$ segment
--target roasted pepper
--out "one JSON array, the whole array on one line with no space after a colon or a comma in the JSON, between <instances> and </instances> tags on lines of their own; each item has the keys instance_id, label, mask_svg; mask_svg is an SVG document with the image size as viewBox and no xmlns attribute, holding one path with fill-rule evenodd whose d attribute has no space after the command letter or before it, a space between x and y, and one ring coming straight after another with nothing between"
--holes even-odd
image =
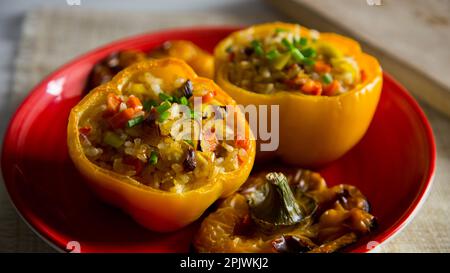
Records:
<instances>
[{"instance_id":1,"label":"roasted pepper","mask_svg":"<svg viewBox=\"0 0 450 273\"><path fill-rule=\"evenodd\" d=\"M178 140L171 136L175 116L180 115L176 111L179 107L192 105L194 100L211 92L214 97L201 105L200 113L192 111L186 118L192 124L208 120L204 111L207 105L235 105L234 100L209 79L198 77L188 65L179 59L166 58L139 62L125 69L115 76L111 81L96 88L81 100L72 110L69 117L67 142L70 156L75 166L86 179L87 183L102 200L120 208L130 215L139 223L145 227L157 231L173 231L189 224L198 219L207 208L219 198L228 196L238 189L245 181L253 166L256 145L245 118L239 110L232 113L237 125L243 126L245 137L220 142L215 138L196 140ZM207 167L212 171L199 180L194 172L200 172ZM227 160L235 164L229 171L224 164ZM237 143L237 139L245 142L245 147ZM220 128L215 126L214 138ZM222 162L217 161L220 156ZM237 156L242 153L246 156Z\"/></svg>"},{"instance_id":2,"label":"roasted pepper","mask_svg":"<svg viewBox=\"0 0 450 273\"><path fill-rule=\"evenodd\" d=\"M96 87L109 81L120 71L134 63L145 60L147 58L143 52L132 50L123 50L125 51L115 52L109 55L103 59L99 62L95 64L89 75L87 83L85 87L85 92L87 93Z\"/></svg>"},{"instance_id":3,"label":"roasted pepper","mask_svg":"<svg viewBox=\"0 0 450 273\"><path fill-rule=\"evenodd\" d=\"M377 59L362 52L359 44L352 39L333 33L319 33L297 25L276 22L254 26L232 33L215 47L216 82L240 104L247 105L279 105L279 148L274 152L265 152L268 156L279 155L285 162L307 166L315 166L337 159L353 147L364 135L371 121L378 103L382 86L382 71ZM245 78L248 71L231 75L231 65L236 64L236 54L253 56L257 63L251 68L259 71L255 77ZM272 37L279 43L268 47L263 43ZM271 71L262 69L260 63L261 59L270 64ZM245 69L252 63L246 61L237 64ZM288 77L284 82L277 82L270 77L279 78ZM258 150L257 157L263 157L264 153ZM337 74L339 80L333 79L333 73ZM232 83L233 78L239 84ZM255 83L249 83L249 79Z\"/></svg>"},{"instance_id":4,"label":"roasted pepper","mask_svg":"<svg viewBox=\"0 0 450 273\"><path fill-rule=\"evenodd\" d=\"M297 253L302 252L333 252L355 242L361 236L366 235L374 229L376 218L369 213L369 206L367 200L357 188L349 185L339 185L328 188L324 179L317 173L302 169L290 173L264 172L253 175L239 191L223 201L218 208L204 219L200 228L194 239L194 246L198 252L243 252L247 253L276 252L280 253L285 252Z\"/></svg>"},{"instance_id":5,"label":"roasted pepper","mask_svg":"<svg viewBox=\"0 0 450 273\"><path fill-rule=\"evenodd\" d=\"M214 75L214 57L209 53L200 48L192 42L184 40L172 40L166 42L159 48L150 52L148 56L156 58L167 57L172 57L181 59L190 65L199 76L208 78L213 79Z\"/></svg>"},{"instance_id":6,"label":"roasted pepper","mask_svg":"<svg viewBox=\"0 0 450 273\"><path fill-rule=\"evenodd\" d=\"M137 62L144 61L147 57L152 58L162 58L169 57L178 58L190 65L199 76L213 79L214 75L214 57L209 53L203 50L190 41L180 40L171 40L164 43L161 47L151 50L147 55L143 52L135 50L127 50L116 52L114 52L95 64L89 76L85 89L86 93L98 86L109 81L119 72L125 68Z\"/></svg>"}]
</instances>

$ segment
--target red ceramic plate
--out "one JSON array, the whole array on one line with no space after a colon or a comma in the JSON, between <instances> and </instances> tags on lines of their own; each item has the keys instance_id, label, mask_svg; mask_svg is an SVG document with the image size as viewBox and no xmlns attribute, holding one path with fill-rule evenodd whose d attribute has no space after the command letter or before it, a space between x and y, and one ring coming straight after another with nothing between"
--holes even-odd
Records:
<instances>
[{"instance_id":1,"label":"red ceramic plate","mask_svg":"<svg viewBox=\"0 0 450 273\"><path fill-rule=\"evenodd\" d=\"M1 162L5 184L12 201L20 214L31 227L47 241L60 250L65 250L69 241L78 241L83 252L189 252L191 239L196 229L195 224L174 233L160 234L149 231L141 227L119 210L100 202L86 187L68 155L66 141L66 130L69 111L78 102L88 74L94 64L112 52L125 49L149 50L170 39L187 39L211 52L217 42L236 29L225 27L209 27L166 31L138 36L116 42L86 54L57 70L38 85L21 105L12 119L5 137ZM383 91L375 117L367 133L360 143L342 158L320 170L330 184L346 183L356 185L368 198L379 221L379 226L376 232L352 247L350 251L365 252L373 246L383 242L399 232L415 214L429 191L435 167L435 145L431 129L423 112L406 90L385 73Z\"/></svg>"}]
</instances>

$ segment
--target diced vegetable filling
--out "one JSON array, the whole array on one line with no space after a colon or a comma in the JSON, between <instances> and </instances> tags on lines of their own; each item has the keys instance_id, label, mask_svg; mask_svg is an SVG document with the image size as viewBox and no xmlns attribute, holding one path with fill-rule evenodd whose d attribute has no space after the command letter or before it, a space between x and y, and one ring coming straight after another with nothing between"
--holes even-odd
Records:
<instances>
[{"instance_id":1,"label":"diced vegetable filling","mask_svg":"<svg viewBox=\"0 0 450 273\"><path fill-rule=\"evenodd\" d=\"M350 56L345 55L330 43L309 37L302 37L286 29L276 29L272 34L262 38L256 38L246 45L231 45L226 49L229 63L229 80L234 84L244 89L259 93L269 94L279 91L298 91L304 94L330 96L339 95L352 89L360 82L364 71L360 71L357 62Z\"/></svg>"},{"instance_id":2,"label":"diced vegetable filling","mask_svg":"<svg viewBox=\"0 0 450 273\"><path fill-rule=\"evenodd\" d=\"M216 99L214 91L194 87L190 80L179 78L172 83L172 90L163 90L163 86L168 86L161 79L154 77L149 71L132 78L125 86L123 95L108 94L104 102L82 118L79 129L80 139L86 156L94 163L102 167L133 178L143 184L166 191L181 192L197 188L219 173L237 170L242 162L246 161L248 142L244 137L236 137L234 123L235 113L228 113L227 108ZM200 99L200 107L194 107L195 99Z\"/></svg>"}]
</instances>

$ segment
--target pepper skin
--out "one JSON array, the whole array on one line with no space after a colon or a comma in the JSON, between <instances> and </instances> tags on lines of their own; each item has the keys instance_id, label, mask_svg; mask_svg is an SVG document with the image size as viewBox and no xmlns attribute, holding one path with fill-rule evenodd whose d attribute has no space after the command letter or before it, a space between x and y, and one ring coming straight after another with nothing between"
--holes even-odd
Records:
<instances>
[{"instance_id":1,"label":"pepper skin","mask_svg":"<svg viewBox=\"0 0 450 273\"><path fill-rule=\"evenodd\" d=\"M377 60L373 57L362 52L359 44L352 39L333 33L321 33L319 40L332 45L346 55L352 55L365 75L362 80L355 88L337 96L315 96L302 94L301 92L279 91L273 94L262 94L243 89L231 83L228 79L228 73L227 64L228 58L226 50L230 45L241 44L248 44L252 39L269 35L279 28L286 29L299 33L303 36L310 35L310 30L297 25L276 22L253 26L243 30L232 33L215 47L216 76L216 82L240 104L247 105L251 104L260 105L280 105L280 118L279 123L280 133L279 146L277 150L271 153L257 151L257 158L265 158L276 155L281 157L286 162L303 166L314 167L334 160L340 157L356 145L364 135L372 119L379 100L382 87L382 70Z\"/></svg>"},{"instance_id":2,"label":"pepper skin","mask_svg":"<svg viewBox=\"0 0 450 273\"><path fill-rule=\"evenodd\" d=\"M88 117L105 101L107 94L113 92L120 96L123 87L132 77L141 72L147 71L164 81L163 90L172 90L166 83L172 83L180 77L191 80L195 88L206 88L215 92L217 101L226 104L235 104L234 100L209 79L198 77L192 69L185 63L177 59L167 58L141 62L133 65L122 71L109 82L96 88L81 100L71 111L68 126L68 140L69 153L76 167L85 178L87 183L98 196L106 202L120 208L130 215L139 223L149 229L162 232L172 231L183 227L198 219L207 208L219 198L228 196L238 189L246 180L253 166L256 145L244 117L239 113L237 122L244 122L250 138L247 151L249 155L246 162L242 162L239 168L235 171L215 175L204 185L196 189L181 193L174 193L160 190L142 184L130 177L102 168L88 160L83 151L79 136L79 124L81 119Z\"/></svg>"},{"instance_id":3,"label":"pepper skin","mask_svg":"<svg viewBox=\"0 0 450 273\"><path fill-rule=\"evenodd\" d=\"M214 57L209 53L205 51L193 43L189 41L183 40L171 40L164 43L162 47L152 51L149 53L149 57L155 58L168 57L178 58L184 61L191 66L194 70L199 76L208 78L213 80L214 76Z\"/></svg>"}]
</instances>

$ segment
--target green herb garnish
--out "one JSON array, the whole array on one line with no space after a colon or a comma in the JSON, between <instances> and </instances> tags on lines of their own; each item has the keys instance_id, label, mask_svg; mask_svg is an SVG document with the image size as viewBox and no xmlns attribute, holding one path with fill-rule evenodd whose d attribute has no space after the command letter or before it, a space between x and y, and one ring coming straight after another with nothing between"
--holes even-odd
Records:
<instances>
[{"instance_id":1,"label":"green herb garnish","mask_svg":"<svg viewBox=\"0 0 450 273\"><path fill-rule=\"evenodd\" d=\"M157 107L156 106L156 111L160 114L161 114L171 108L171 104L169 102L165 101L164 102Z\"/></svg>"},{"instance_id":2,"label":"green herb garnish","mask_svg":"<svg viewBox=\"0 0 450 273\"><path fill-rule=\"evenodd\" d=\"M303 47L304 46L306 46L308 40L306 39L308 38L302 37L299 39L299 45Z\"/></svg>"},{"instance_id":3,"label":"green herb garnish","mask_svg":"<svg viewBox=\"0 0 450 273\"><path fill-rule=\"evenodd\" d=\"M149 159L149 164L154 165L156 165L158 161L158 154L154 151L152 151L150 156Z\"/></svg>"},{"instance_id":4,"label":"green herb garnish","mask_svg":"<svg viewBox=\"0 0 450 273\"><path fill-rule=\"evenodd\" d=\"M330 84L333 80L333 78L331 74L327 73L322 76L322 81L326 84Z\"/></svg>"},{"instance_id":5,"label":"green herb garnish","mask_svg":"<svg viewBox=\"0 0 450 273\"><path fill-rule=\"evenodd\" d=\"M165 101L173 102L174 98L172 96L161 92L160 94L159 92L159 96L160 100Z\"/></svg>"},{"instance_id":6,"label":"green herb garnish","mask_svg":"<svg viewBox=\"0 0 450 273\"><path fill-rule=\"evenodd\" d=\"M304 60L305 57L303 55L300 51L300 50L296 48L292 48L294 49L291 49L291 52L292 56L296 62L300 62Z\"/></svg>"},{"instance_id":7,"label":"green herb garnish","mask_svg":"<svg viewBox=\"0 0 450 273\"><path fill-rule=\"evenodd\" d=\"M293 49L294 47L292 43L286 38L283 38L282 41L281 41L284 46L289 50Z\"/></svg>"},{"instance_id":8,"label":"green herb garnish","mask_svg":"<svg viewBox=\"0 0 450 273\"><path fill-rule=\"evenodd\" d=\"M195 110L190 109L190 118L193 119L199 119L199 113L194 111Z\"/></svg>"},{"instance_id":9,"label":"green herb garnish","mask_svg":"<svg viewBox=\"0 0 450 273\"><path fill-rule=\"evenodd\" d=\"M170 112L168 111L166 111L162 113L161 112L158 118L158 122L162 123L163 122L169 118L170 114Z\"/></svg>"},{"instance_id":10,"label":"green herb garnish","mask_svg":"<svg viewBox=\"0 0 450 273\"><path fill-rule=\"evenodd\" d=\"M183 96L183 98L182 96L179 100L180 104L185 105L187 106L188 104L188 99L187 98Z\"/></svg>"},{"instance_id":11,"label":"green herb garnish","mask_svg":"<svg viewBox=\"0 0 450 273\"><path fill-rule=\"evenodd\" d=\"M262 45L260 41L256 40L252 40L250 44L253 48L260 47L262 47Z\"/></svg>"},{"instance_id":12,"label":"green herb garnish","mask_svg":"<svg viewBox=\"0 0 450 273\"><path fill-rule=\"evenodd\" d=\"M272 61L273 60L279 57L280 55L281 54L277 51L279 50L273 49L269 51L266 55L266 57L267 59Z\"/></svg>"},{"instance_id":13,"label":"green herb garnish","mask_svg":"<svg viewBox=\"0 0 450 273\"><path fill-rule=\"evenodd\" d=\"M159 104L154 100L151 99L146 101L143 104L143 110L146 111L150 111L152 107L155 107Z\"/></svg>"},{"instance_id":14,"label":"green herb garnish","mask_svg":"<svg viewBox=\"0 0 450 273\"><path fill-rule=\"evenodd\" d=\"M138 116L127 121L127 124L128 128L134 127L135 126L143 122L144 121L144 117L145 116L141 115L139 116Z\"/></svg>"},{"instance_id":15,"label":"green herb garnish","mask_svg":"<svg viewBox=\"0 0 450 273\"><path fill-rule=\"evenodd\" d=\"M305 57L312 58L316 57L317 53L315 52L317 51L310 47L308 47L304 49L299 50L301 51L301 52Z\"/></svg>"}]
</instances>

